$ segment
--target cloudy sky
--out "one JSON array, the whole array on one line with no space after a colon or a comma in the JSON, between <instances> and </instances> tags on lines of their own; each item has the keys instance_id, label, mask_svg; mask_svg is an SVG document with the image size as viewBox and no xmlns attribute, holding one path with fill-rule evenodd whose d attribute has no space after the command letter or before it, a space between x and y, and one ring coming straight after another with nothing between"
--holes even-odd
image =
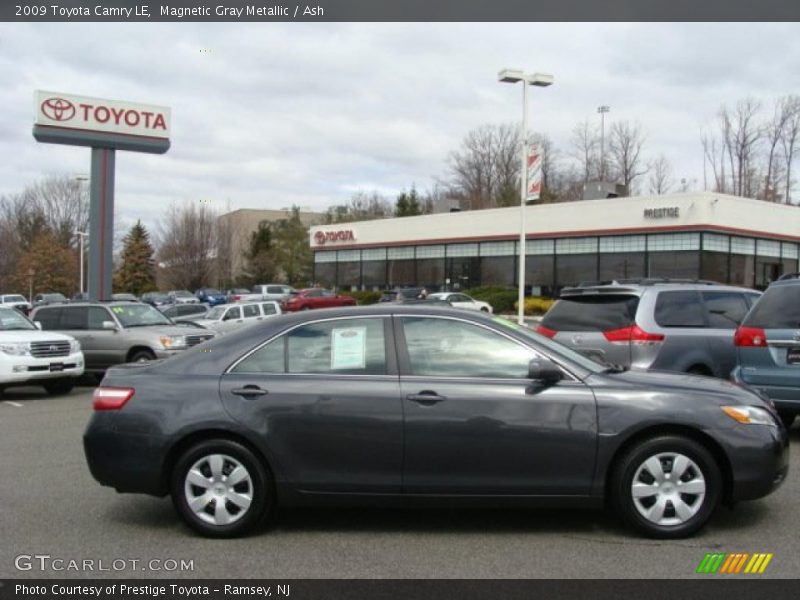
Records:
<instances>
[{"instance_id":1,"label":"cloudy sky","mask_svg":"<svg viewBox=\"0 0 800 600\"><path fill-rule=\"evenodd\" d=\"M33 91L38 89L172 106L172 149L162 156L118 152L116 197L119 228L140 217L152 227L169 203L205 200L220 208L281 208L295 204L312 210L347 201L354 192L377 190L390 195L414 184L423 190L447 173L447 157L468 130L485 123L518 122L521 115L520 87L496 83L497 70L506 67L553 73L555 85L531 93L530 128L548 134L560 149L567 150L572 127L584 118L596 119L596 106L611 105L609 118L639 121L648 134L646 148L649 156L663 152L674 162L676 179L686 178L695 189L703 186L700 133L721 104L751 95L769 105L776 97L800 91L800 24L242 24L41 24L1 23L0 38L0 195L14 193L47 174L88 174L89 149L35 143L32 137Z\"/></svg>"}]
</instances>

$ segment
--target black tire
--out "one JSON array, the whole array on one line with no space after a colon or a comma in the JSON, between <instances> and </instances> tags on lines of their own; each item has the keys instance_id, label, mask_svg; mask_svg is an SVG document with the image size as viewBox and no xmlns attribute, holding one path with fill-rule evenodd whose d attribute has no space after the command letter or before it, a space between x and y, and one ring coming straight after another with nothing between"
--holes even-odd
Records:
<instances>
[{"instance_id":1,"label":"black tire","mask_svg":"<svg viewBox=\"0 0 800 600\"><path fill-rule=\"evenodd\" d=\"M47 393L54 396L67 394L72 391L75 385L74 379L70 378L60 379L45 383L43 385Z\"/></svg>"},{"instance_id":2,"label":"black tire","mask_svg":"<svg viewBox=\"0 0 800 600\"><path fill-rule=\"evenodd\" d=\"M783 411L779 411L779 416L787 430L791 428L794 422L797 415L793 412Z\"/></svg>"},{"instance_id":3,"label":"black tire","mask_svg":"<svg viewBox=\"0 0 800 600\"><path fill-rule=\"evenodd\" d=\"M713 372L709 368L702 365L695 365L687 370L688 375L689 374L701 376L713 376Z\"/></svg>"},{"instance_id":4,"label":"black tire","mask_svg":"<svg viewBox=\"0 0 800 600\"><path fill-rule=\"evenodd\" d=\"M481 307L480 310L480 311L485 313L489 313L489 309L485 307Z\"/></svg>"},{"instance_id":5,"label":"black tire","mask_svg":"<svg viewBox=\"0 0 800 600\"><path fill-rule=\"evenodd\" d=\"M310 310L310 307L306 306L305 306L300 309L302 311L306 311Z\"/></svg>"},{"instance_id":6,"label":"black tire","mask_svg":"<svg viewBox=\"0 0 800 600\"><path fill-rule=\"evenodd\" d=\"M156 356L152 351L143 349L135 352L131 355L129 362L135 363L138 362L146 362L150 361L155 360Z\"/></svg>"},{"instance_id":7,"label":"black tire","mask_svg":"<svg viewBox=\"0 0 800 600\"><path fill-rule=\"evenodd\" d=\"M202 441L191 448L178 458L171 476L171 492L173 503L179 515L195 531L207 537L222 538L236 537L248 533L261 523L275 505L275 494L271 476L262 461L251 451L240 443L222 439ZM240 463L246 470L250 479L245 489L237 488L237 492L249 494L252 499L250 504L243 514L236 513L234 522L222 525L218 525L202 519L188 504L186 488L186 477L194 465L212 455L222 455ZM202 488L192 488L192 492L197 496L202 495ZM236 510L236 506L226 501L226 510ZM217 500L213 499L207 507L216 507ZM225 468L234 466L226 461ZM207 513L208 518L212 518L211 513Z\"/></svg>"},{"instance_id":8,"label":"black tire","mask_svg":"<svg viewBox=\"0 0 800 600\"><path fill-rule=\"evenodd\" d=\"M609 490L610 498L617 513L626 523L649 537L668 539L687 537L701 529L711 516L720 500L722 488L722 478L719 466L709 451L696 441L678 435L663 435L640 442L619 458L614 465ZM679 494L674 480L664 482L663 490L674 493L683 505L696 512L682 522L661 524L653 522L640 513L639 506L645 511L648 507L642 505L651 498L642 498L637 506L633 496L632 487L634 477L649 458L662 455L663 461L659 461L662 466L670 465L669 454L681 454L694 463L684 474L692 478L696 466L705 482L705 496L693 494ZM680 520L671 500L666 500L663 517L668 520ZM664 470L666 478L670 480L670 473ZM638 479L645 485L655 485ZM653 497L653 507L658 501ZM648 471L639 476L650 475ZM672 485L676 491L671 492Z\"/></svg>"}]
</instances>

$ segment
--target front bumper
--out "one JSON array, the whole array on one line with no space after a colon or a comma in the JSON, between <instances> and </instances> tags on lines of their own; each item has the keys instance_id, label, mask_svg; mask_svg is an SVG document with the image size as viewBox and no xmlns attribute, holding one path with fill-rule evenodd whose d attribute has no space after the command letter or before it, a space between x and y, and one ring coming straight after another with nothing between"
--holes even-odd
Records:
<instances>
[{"instance_id":1,"label":"front bumper","mask_svg":"<svg viewBox=\"0 0 800 600\"><path fill-rule=\"evenodd\" d=\"M61 379L67 377L75 378L83 375L85 366L82 352L77 352L67 356L50 358L37 358L29 356L17 356L3 355L0 359L0 384L19 384L46 380Z\"/></svg>"},{"instance_id":2,"label":"front bumper","mask_svg":"<svg viewBox=\"0 0 800 600\"><path fill-rule=\"evenodd\" d=\"M736 366L731 373L731 379L735 382L753 389L758 392L769 398L778 410L800 413L800 387L796 386L785 386L755 383L750 382L745 378L741 366Z\"/></svg>"},{"instance_id":3,"label":"front bumper","mask_svg":"<svg viewBox=\"0 0 800 600\"><path fill-rule=\"evenodd\" d=\"M756 499L770 494L780 486L788 475L789 461L789 436L785 427L781 424L776 427L757 425L749 425L742 428L747 432L733 448L729 449L729 454L732 471L732 485L730 501L739 501Z\"/></svg>"}]
</instances>

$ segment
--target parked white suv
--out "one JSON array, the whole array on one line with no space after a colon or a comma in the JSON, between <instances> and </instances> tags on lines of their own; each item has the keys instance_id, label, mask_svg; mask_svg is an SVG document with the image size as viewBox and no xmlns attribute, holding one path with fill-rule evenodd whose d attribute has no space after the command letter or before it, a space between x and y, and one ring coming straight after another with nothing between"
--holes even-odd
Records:
<instances>
[{"instance_id":1,"label":"parked white suv","mask_svg":"<svg viewBox=\"0 0 800 600\"><path fill-rule=\"evenodd\" d=\"M219 305L210 309L202 319L194 319L197 324L220 333L225 333L249 325L253 325L266 319L280 315L282 311L279 304L273 300L263 302L253 302Z\"/></svg>"},{"instance_id":2,"label":"parked white suv","mask_svg":"<svg viewBox=\"0 0 800 600\"><path fill-rule=\"evenodd\" d=\"M18 385L42 385L50 395L67 394L74 386L75 380L84 373L84 359L79 343L69 336L49 331L44 333L16 309L0 306L0 391L7 387Z\"/></svg>"}]
</instances>

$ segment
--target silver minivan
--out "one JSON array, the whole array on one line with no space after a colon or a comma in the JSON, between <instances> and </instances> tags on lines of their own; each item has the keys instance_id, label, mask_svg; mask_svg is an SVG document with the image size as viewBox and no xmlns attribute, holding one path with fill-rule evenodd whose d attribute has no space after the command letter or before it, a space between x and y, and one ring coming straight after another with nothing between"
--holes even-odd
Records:
<instances>
[{"instance_id":1,"label":"silver minivan","mask_svg":"<svg viewBox=\"0 0 800 600\"><path fill-rule=\"evenodd\" d=\"M261 302L248 302L232 304L219 305L210 309L202 319L194 319L196 323L206 328L222 333L228 332L241 327L257 323L267 318L273 317L281 314L280 305L274 301L265 301Z\"/></svg>"},{"instance_id":2,"label":"silver minivan","mask_svg":"<svg viewBox=\"0 0 800 600\"><path fill-rule=\"evenodd\" d=\"M600 362L630 368L674 371L728 378L736 363L734 333L751 306L760 295L757 291L702 281L684 282L675 280L641 279L566 288L562 292L560 298L545 315L537 331Z\"/></svg>"}]
</instances>

